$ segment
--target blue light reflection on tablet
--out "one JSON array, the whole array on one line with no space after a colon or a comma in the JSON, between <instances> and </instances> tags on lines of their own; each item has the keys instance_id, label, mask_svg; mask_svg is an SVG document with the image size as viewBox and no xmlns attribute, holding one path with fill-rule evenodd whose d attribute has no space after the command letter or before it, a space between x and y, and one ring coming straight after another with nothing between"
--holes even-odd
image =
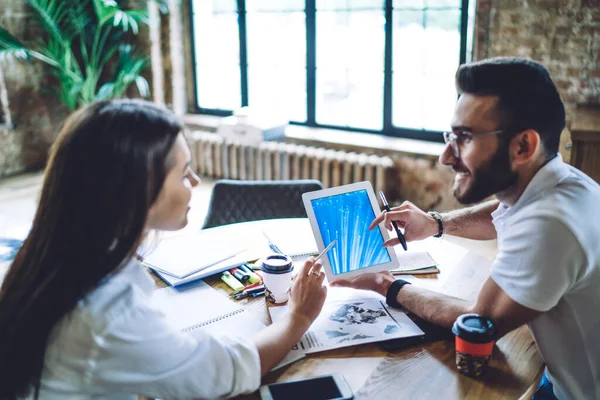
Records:
<instances>
[{"instance_id":1,"label":"blue light reflection on tablet","mask_svg":"<svg viewBox=\"0 0 600 400\"><path fill-rule=\"evenodd\" d=\"M339 274L389 262L391 261L387 249L383 247L383 238L378 228L369 231L368 227L375 217L366 189L352 192L311 200L312 205L322 238L325 246L337 238L337 243L327 254L333 273Z\"/></svg>"}]
</instances>

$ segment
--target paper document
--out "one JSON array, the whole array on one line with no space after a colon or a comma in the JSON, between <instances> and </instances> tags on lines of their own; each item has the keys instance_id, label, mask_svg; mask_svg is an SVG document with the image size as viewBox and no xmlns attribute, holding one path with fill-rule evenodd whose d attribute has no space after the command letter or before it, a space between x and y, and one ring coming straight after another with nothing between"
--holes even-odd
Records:
<instances>
[{"instance_id":1,"label":"paper document","mask_svg":"<svg viewBox=\"0 0 600 400\"><path fill-rule=\"evenodd\" d=\"M389 271L395 273L410 273L413 271L417 271L425 269L430 269L436 271L438 263L434 260L428 252L420 251L405 251L396 249L396 253L399 261L399 267Z\"/></svg>"},{"instance_id":2,"label":"paper document","mask_svg":"<svg viewBox=\"0 0 600 400\"><path fill-rule=\"evenodd\" d=\"M200 271L181 279L161 272L145 264L150 268L164 281L171 286L178 287L197 280L234 268L246 263L246 260L242 253L217 263L205 268Z\"/></svg>"},{"instance_id":3,"label":"paper document","mask_svg":"<svg viewBox=\"0 0 600 400\"><path fill-rule=\"evenodd\" d=\"M180 279L182 279L209 267L215 264L232 258L246 249L240 244L232 243L205 231L199 231L189 234L185 234L160 241L155 249L151 250L144 258L143 262L153 269Z\"/></svg>"},{"instance_id":4,"label":"paper document","mask_svg":"<svg viewBox=\"0 0 600 400\"><path fill-rule=\"evenodd\" d=\"M363 291L346 292L353 295L345 297L337 295L329 296L319 316L314 322L298 344L298 350L302 350L307 354L349 346L392 339L422 335L422 331L404 312L387 307L385 300L382 296L369 294ZM288 311L288 306L269 308L272 320L277 321L284 317ZM336 292L338 288L330 288L332 292Z\"/></svg>"}]
</instances>

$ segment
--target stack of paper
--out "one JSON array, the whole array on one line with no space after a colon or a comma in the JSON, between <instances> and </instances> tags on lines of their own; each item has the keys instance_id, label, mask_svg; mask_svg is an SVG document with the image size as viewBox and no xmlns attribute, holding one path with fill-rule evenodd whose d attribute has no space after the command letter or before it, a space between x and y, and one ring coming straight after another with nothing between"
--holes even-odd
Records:
<instances>
[{"instance_id":1,"label":"stack of paper","mask_svg":"<svg viewBox=\"0 0 600 400\"><path fill-rule=\"evenodd\" d=\"M436 274L440 272L437 267L438 263L434 260L428 252L422 251L405 251L397 246L396 251L399 263L399 267L389 271L393 274L410 274L414 275L423 274Z\"/></svg>"},{"instance_id":2,"label":"stack of paper","mask_svg":"<svg viewBox=\"0 0 600 400\"><path fill-rule=\"evenodd\" d=\"M143 263L154 271L164 280L172 286L178 286L243 264L246 260L236 256L246 249L239 244L229 242L222 239L205 231L199 231L193 233L177 236L160 241L155 249L151 250L143 259Z\"/></svg>"}]
</instances>

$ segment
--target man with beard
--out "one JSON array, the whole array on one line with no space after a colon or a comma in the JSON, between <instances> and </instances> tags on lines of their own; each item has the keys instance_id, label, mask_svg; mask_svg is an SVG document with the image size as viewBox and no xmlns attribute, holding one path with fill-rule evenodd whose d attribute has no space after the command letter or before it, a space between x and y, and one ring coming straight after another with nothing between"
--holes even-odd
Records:
<instances>
[{"instance_id":1,"label":"man with beard","mask_svg":"<svg viewBox=\"0 0 600 400\"><path fill-rule=\"evenodd\" d=\"M586 175L565 163L558 152L560 134L565 125L564 105L546 69L538 63L519 58L496 58L462 66L457 70L456 83L460 93L451 125L453 132L443 134L447 145L439 161L455 170L454 195L462 204L474 204L495 195L496 199L447 213L427 213L408 202L378 216L371 225L371 229L383 221L389 231L393 220L404 229L406 241L447 234L481 240L498 239L498 253L475 304L433 292L394 278L389 272L362 275L351 280L335 280L331 285L373 290L385 296L390 305L400 306L426 320L449 329L460 314L477 313L492 318L501 336L525 324L529 326L547 366L543 379L534 399L555 398L567 399L600 398L600 289L600 229L594 221L600 213L600 186ZM386 241L385 246L398 244L398 238Z\"/></svg>"}]
</instances>

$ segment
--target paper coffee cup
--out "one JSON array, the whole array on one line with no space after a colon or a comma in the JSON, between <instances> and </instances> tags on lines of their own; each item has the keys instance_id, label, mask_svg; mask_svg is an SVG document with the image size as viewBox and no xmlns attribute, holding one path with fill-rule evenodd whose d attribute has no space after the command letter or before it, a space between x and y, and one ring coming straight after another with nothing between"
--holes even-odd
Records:
<instances>
[{"instance_id":1,"label":"paper coffee cup","mask_svg":"<svg viewBox=\"0 0 600 400\"><path fill-rule=\"evenodd\" d=\"M263 282L265 286L267 300L275 304L285 303L289 297L288 290L291 285L294 266L291 257L281 254L272 254L261 260L261 267L263 278Z\"/></svg>"},{"instance_id":2,"label":"paper coffee cup","mask_svg":"<svg viewBox=\"0 0 600 400\"><path fill-rule=\"evenodd\" d=\"M496 327L491 319L477 314L464 314L459 316L453 325L452 331L455 336L456 360L456 366L459 372L467 376L477 378L484 374L490 361L491 356L497 333Z\"/></svg>"}]
</instances>

